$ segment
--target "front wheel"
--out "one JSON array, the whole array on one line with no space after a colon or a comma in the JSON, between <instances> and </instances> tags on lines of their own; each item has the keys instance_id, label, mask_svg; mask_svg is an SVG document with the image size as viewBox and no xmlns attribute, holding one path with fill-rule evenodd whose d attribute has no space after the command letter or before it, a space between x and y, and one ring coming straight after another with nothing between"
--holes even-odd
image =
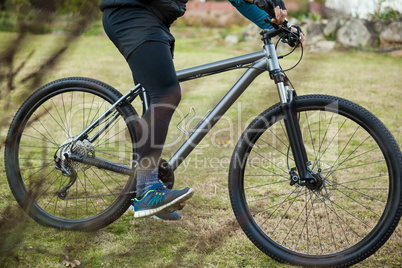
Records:
<instances>
[{"instance_id":1,"label":"front wheel","mask_svg":"<svg viewBox=\"0 0 402 268\"><path fill-rule=\"evenodd\" d=\"M259 249L277 261L296 265L316 267L348 266L361 261L371 255L383 245L390 236L398 224L402 209L402 158L400 149L387 128L373 115L365 109L349 101L337 97L318 95L308 95L295 98L294 103L309 161L308 168L315 178L322 183L320 187L311 188L301 180L291 180L291 174L296 175L295 165L284 124L284 113L279 104L263 112L244 132L235 149L230 166L229 181L230 198L236 218L247 236Z\"/></svg>"},{"instance_id":2,"label":"front wheel","mask_svg":"<svg viewBox=\"0 0 402 268\"><path fill-rule=\"evenodd\" d=\"M91 231L104 227L120 217L131 204L131 200L135 195L135 175L125 175L72 160L66 157L67 152L92 159L106 159L110 166L114 164L134 169L136 157L136 112L129 102L117 107L114 113L102 119L89 135L74 143L74 137L84 130L122 96L117 90L101 82L87 78L66 78L51 83L36 91L21 107L12 122L7 138L5 150L5 167L10 188L21 207L34 219L44 225L62 229Z\"/></svg>"}]
</instances>

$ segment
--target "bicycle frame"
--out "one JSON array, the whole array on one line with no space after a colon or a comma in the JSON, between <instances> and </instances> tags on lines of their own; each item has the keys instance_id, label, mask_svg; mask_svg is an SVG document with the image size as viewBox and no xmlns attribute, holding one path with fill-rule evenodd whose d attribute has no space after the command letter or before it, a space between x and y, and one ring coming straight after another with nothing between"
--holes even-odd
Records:
<instances>
[{"instance_id":1,"label":"bicycle frame","mask_svg":"<svg viewBox=\"0 0 402 268\"><path fill-rule=\"evenodd\" d=\"M198 78L211 74L241 68L244 64L254 63L240 78L221 100L202 122L198 124L189 137L172 157L168 162L174 171L177 168L219 120L254 80L258 76L268 69L268 63L265 51L262 51L230 59L183 70L177 72L178 78L180 82Z\"/></svg>"},{"instance_id":2,"label":"bicycle frame","mask_svg":"<svg viewBox=\"0 0 402 268\"><path fill-rule=\"evenodd\" d=\"M252 64L248 69L207 116L196 126L192 133L168 162L174 171L199 143L226 112L254 80L258 76L263 72L268 71L271 77L276 83L280 100L284 107L286 116L285 123L300 179L313 179L307 170L306 162L308 162L301 136L300 127L298 121L293 112L291 103L293 94L289 89L286 77L280 67L274 44L271 41L271 37L278 35L278 30L265 30L263 33L264 49L261 51L207 64L178 71L177 75L179 82L182 82L232 70L241 68L245 65ZM85 129L82 133L75 137L75 141L88 138L88 133L114 112L117 106L126 101L132 102L137 95L142 94L145 99L146 94L139 84L122 97L115 103L101 116ZM70 155L72 160L86 163L110 170L125 174L133 174L134 171L127 167L102 159L98 160L94 159L87 159L77 155ZM108 128L117 117L112 116L102 129L96 133L94 137L89 140L92 141Z\"/></svg>"}]
</instances>

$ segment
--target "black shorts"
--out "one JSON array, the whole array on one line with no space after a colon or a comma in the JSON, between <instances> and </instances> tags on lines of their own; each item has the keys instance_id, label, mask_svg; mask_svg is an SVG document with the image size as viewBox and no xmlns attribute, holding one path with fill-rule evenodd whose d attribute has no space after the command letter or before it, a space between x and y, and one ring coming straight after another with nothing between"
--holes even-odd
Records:
<instances>
[{"instance_id":1,"label":"black shorts","mask_svg":"<svg viewBox=\"0 0 402 268\"><path fill-rule=\"evenodd\" d=\"M165 141L172 115L180 100L181 96L180 86L177 78L172 57L174 40L167 27L150 12L146 8L136 7L123 7L119 8L109 8L104 11L103 21L105 30L109 37L127 60L133 75L134 80L136 84L140 83L145 89L150 101L150 108L142 115L143 128L137 134L143 142L137 149L143 159L148 157L153 159L153 163L157 163L162 151Z\"/></svg>"},{"instance_id":2,"label":"black shorts","mask_svg":"<svg viewBox=\"0 0 402 268\"><path fill-rule=\"evenodd\" d=\"M103 25L106 33L124 57L128 60L133 51L139 47L142 44L149 41L154 41L166 43L170 46L172 55L173 57L174 45L175 39L167 27L148 10L142 7L119 7L115 8L108 8L104 10L103 17Z\"/></svg>"}]
</instances>

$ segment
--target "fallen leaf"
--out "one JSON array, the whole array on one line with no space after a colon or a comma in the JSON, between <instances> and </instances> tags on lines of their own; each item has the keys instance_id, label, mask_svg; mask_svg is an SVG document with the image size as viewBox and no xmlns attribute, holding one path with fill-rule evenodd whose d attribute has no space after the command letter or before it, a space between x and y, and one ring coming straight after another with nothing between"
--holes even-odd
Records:
<instances>
[{"instance_id":1,"label":"fallen leaf","mask_svg":"<svg viewBox=\"0 0 402 268\"><path fill-rule=\"evenodd\" d=\"M81 264L79 260L69 260L69 257L67 256L66 255L63 259L63 260L62 264L66 266L66 267L71 266L71 267L75 267Z\"/></svg>"}]
</instances>

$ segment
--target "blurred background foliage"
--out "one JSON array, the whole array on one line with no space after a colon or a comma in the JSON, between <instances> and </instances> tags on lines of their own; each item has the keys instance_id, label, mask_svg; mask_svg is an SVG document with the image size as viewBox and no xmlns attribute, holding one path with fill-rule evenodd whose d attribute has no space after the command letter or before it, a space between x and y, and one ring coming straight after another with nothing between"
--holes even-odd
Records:
<instances>
[{"instance_id":1,"label":"blurred background foliage","mask_svg":"<svg viewBox=\"0 0 402 268\"><path fill-rule=\"evenodd\" d=\"M46 73L57 65L61 57L73 41L77 39L87 29L92 26L94 21L98 21L101 14L98 7L98 0L56 0L52 1L38 0L0 0L0 31L5 32L13 32L8 35L4 35L0 43L0 104L7 109L13 103L10 99L14 89L19 88L18 95L22 97L31 93L33 89L43 84L43 77ZM54 33L58 32L67 33L58 36L57 41L50 44L43 44L38 47L32 46L39 34ZM46 47L46 55L41 55L39 61L32 61L33 58L37 58L42 47ZM0 120L7 122L8 118L4 117Z\"/></svg>"},{"instance_id":2,"label":"blurred background foliage","mask_svg":"<svg viewBox=\"0 0 402 268\"><path fill-rule=\"evenodd\" d=\"M52 1L36 0L0 0L0 31L27 31L36 34L43 34L55 31L76 31L77 29L70 27L70 22L76 23L76 20L84 20L87 18L91 18L96 15L100 17L100 12L94 12L99 10L98 9L99 0L56 0Z\"/></svg>"}]
</instances>

